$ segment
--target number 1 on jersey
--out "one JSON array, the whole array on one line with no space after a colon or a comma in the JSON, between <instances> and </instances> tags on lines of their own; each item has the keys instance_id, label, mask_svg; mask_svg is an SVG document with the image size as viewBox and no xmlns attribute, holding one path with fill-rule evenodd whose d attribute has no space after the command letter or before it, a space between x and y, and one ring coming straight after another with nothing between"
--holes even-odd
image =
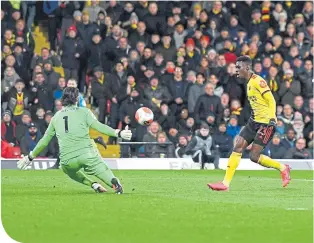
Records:
<instances>
[{"instance_id":1,"label":"number 1 on jersey","mask_svg":"<svg viewBox=\"0 0 314 243\"><path fill-rule=\"evenodd\" d=\"M64 119L65 127L65 131L67 134L69 130L68 129L68 116L64 116L63 119Z\"/></svg>"}]
</instances>

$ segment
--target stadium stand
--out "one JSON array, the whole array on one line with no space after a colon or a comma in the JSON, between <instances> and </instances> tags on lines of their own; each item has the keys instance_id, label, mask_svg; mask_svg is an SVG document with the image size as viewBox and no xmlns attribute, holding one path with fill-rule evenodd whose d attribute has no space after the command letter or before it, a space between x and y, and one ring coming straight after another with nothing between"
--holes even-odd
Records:
<instances>
[{"instance_id":1,"label":"stadium stand","mask_svg":"<svg viewBox=\"0 0 314 243\"><path fill-rule=\"evenodd\" d=\"M235 61L237 56L248 55L252 58L254 72L266 80L277 102L278 128L272 142L266 147L265 153L277 159L288 158L307 159L312 158L313 138L313 113L314 109L313 90L313 1L252 1L174 2L62 1L7 1L1 3L1 42L2 46L1 69L1 100L2 116L1 133L2 157L17 157L32 150L45 131L54 113L60 109L60 98L68 80L75 79L89 109L93 111L100 121L114 128L130 127L134 133L133 142L157 142L160 136L160 141L172 142L176 150L171 149L168 156L184 157L191 149L188 144L195 136L204 140L208 149L207 156L217 160L217 156L227 157L232 148L232 142L250 115L250 108L246 96L246 81L235 77ZM116 140L104 137L108 144L108 150L99 147L103 157L136 156L164 156L166 149L162 145L144 146L119 146ZM136 124L134 112L143 105L154 110L155 122L149 128ZM57 141L53 140L42 157L58 157ZM201 126L210 128L210 134L203 139L198 130ZM91 138L99 136L98 132L90 131Z\"/></svg>"}]
</instances>

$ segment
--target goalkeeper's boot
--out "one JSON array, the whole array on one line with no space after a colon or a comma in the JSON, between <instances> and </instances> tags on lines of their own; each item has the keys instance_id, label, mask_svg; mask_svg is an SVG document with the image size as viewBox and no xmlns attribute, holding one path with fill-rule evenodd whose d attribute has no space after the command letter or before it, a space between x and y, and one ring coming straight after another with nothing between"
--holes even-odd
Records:
<instances>
[{"instance_id":1,"label":"goalkeeper's boot","mask_svg":"<svg viewBox=\"0 0 314 243\"><path fill-rule=\"evenodd\" d=\"M96 182L94 182L91 187L95 190L96 193L103 193L108 191L100 184Z\"/></svg>"},{"instance_id":2,"label":"goalkeeper's boot","mask_svg":"<svg viewBox=\"0 0 314 243\"><path fill-rule=\"evenodd\" d=\"M115 190L116 194L121 194L123 193L123 189L122 186L117 178L113 178L111 181L112 185L112 188Z\"/></svg>"},{"instance_id":3,"label":"goalkeeper's boot","mask_svg":"<svg viewBox=\"0 0 314 243\"><path fill-rule=\"evenodd\" d=\"M221 182L217 182L219 183L214 183L210 184L212 183L207 184L209 188L215 191L229 191L229 187L225 185Z\"/></svg>"},{"instance_id":4,"label":"goalkeeper's boot","mask_svg":"<svg viewBox=\"0 0 314 243\"><path fill-rule=\"evenodd\" d=\"M285 168L286 167L283 171L281 171L282 184L284 188L285 187L289 184L291 179L290 174L291 167L290 169L289 165L285 164Z\"/></svg>"},{"instance_id":5,"label":"goalkeeper's boot","mask_svg":"<svg viewBox=\"0 0 314 243\"><path fill-rule=\"evenodd\" d=\"M103 138L103 137L100 136L94 139L95 143L101 144L106 150L107 148L107 146Z\"/></svg>"}]
</instances>

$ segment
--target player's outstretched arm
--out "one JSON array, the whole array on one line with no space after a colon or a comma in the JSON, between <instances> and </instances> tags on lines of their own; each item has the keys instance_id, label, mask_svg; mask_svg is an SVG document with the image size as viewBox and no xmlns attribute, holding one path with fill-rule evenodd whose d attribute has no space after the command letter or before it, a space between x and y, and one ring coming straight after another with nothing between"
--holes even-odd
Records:
<instances>
[{"instance_id":1,"label":"player's outstretched arm","mask_svg":"<svg viewBox=\"0 0 314 243\"><path fill-rule=\"evenodd\" d=\"M131 140L132 134L131 130L128 130L128 125L125 129L125 130L114 129L110 127L99 122L94 115L90 110L87 110L87 123L89 127L94 129L103 134L113 137L120 137L126 140Z\"/></svg>"},{"instance_id":2,"label":"player's outstretched arm","mask_svg":"<svg viewBox=\"0 0 314 243\"><path fill-rule=\"evenodd\" d=\"M40 154L43 149L47 147L50 141L55 134L55 128L54 128L52 120L49 125L44 136L40 139L37 145L35 146L34 150L30 152L30 154L24 157L20 160L18 162L18 168L21 169L25 169L31 164L32 160L38 156L38 154Z\"/></svg>"}]
</instances>

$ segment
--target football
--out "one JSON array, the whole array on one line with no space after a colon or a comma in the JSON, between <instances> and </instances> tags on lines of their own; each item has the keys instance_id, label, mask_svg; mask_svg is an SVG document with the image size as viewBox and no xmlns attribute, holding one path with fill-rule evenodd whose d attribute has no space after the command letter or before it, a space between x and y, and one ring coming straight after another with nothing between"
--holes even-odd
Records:
<instances>
[{"instance_id":1,"label":"football","mask_svg":"<svg viewBox=\"0 0 314 243\"><path fill-rule=\"evenodd\" d=\"M135 114L135 118L138 123L145 126L149 126L153 121L154 117L152 110L146 107L142 107L138 109Z\"/></svg>"}]
</instances>

